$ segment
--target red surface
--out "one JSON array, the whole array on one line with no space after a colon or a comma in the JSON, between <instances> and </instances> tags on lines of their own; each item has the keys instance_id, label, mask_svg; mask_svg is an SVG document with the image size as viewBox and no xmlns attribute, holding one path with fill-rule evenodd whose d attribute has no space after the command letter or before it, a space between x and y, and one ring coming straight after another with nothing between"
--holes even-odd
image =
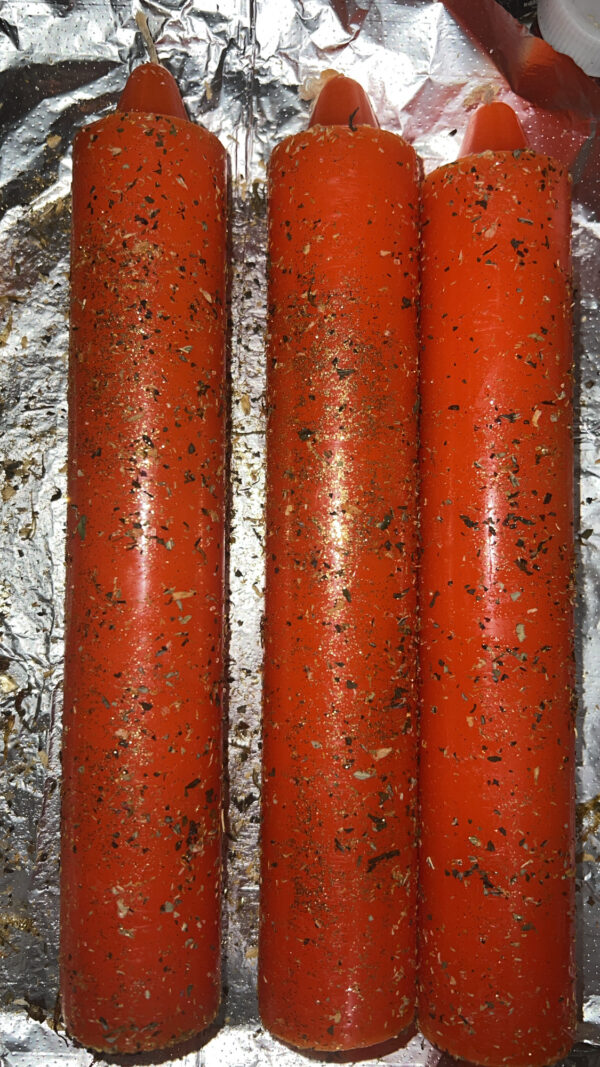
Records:
<instances>
[{"instance_id":1,"label":"red surface","mask_svg":"<svg viewBox=\"0 0 600 1067\"><path fill-rule=\"evenodd\" d=\"M187 119L187 113L176 82L172 75L161 64L147 63L136 68L129 77L118 104L118 110L122 112L135 111Z\"/></svg>"},{"instance_id":2,"label":"red surface","mask_svg":"<svg viewBox=\"0 0 600 1067\"><path fill-rule=\"evenodd\" d=\"M421 450L423 554L421 572L422 741L420 771L422 838L420 877L420 1025L426 1036L456 1057L491 1067L549 1064L570 1050L574 1033L574 822L573 517L569 183L565 171L549 158L526 151L476 154L433 172L423 186Z\"/></svg>"},{"instance_id":3,"label":"red surface","mask_svg":"<svg viewBox=\"0 0 600 1067\"><path fill-rule=\"evenodd\" d=\"M61 975L62 1006L67 1028L82 1044L116 1053L161 1048L203 1029L216 1014L220 992L221 778L221 717L224 507L224 397L226 157L216 138L189 122L131 111L112 115L78 133L74 148L65 692L64 696Z\"/></svg>"},{"instance_id":4,"label":"red surface","mask_svg":"<svg viewBox=\"0 0 600 1067\"><path fill-rule=\"evenodd\" d=\"M320 92L311 116L309 125L340 125L355 129L362 124L378 128L378 122L368 97L361 85L354 80L342 75L335 75L326 82Z\"/></svg>"},{"instance_id":5,"label":"red surface","mask_svg":"<svg viewBox=\"0 0 600 1067\"><path fill-rule=\"evenodd\" d=\"M261 926L259 948L259 996L262 1021L275 1035L296 1046L331 1050L367 1046L399 1034L414 1015L416 878L415 822L416 782L416 562L418 170L415 152L397 136L363 125L354 132L347 126L314 127L285 140L275 149L270 166L267 510Z\"/></svg>"},{"instance_id":6,"label":"red surface","mask_svg":"<svg viewBox=\"0 0 600 1067\"><path fill-rule=\"evenodd\" d=\"M519 150L527 147L526 138L515 112L505 103L497 101L479 107L474 113L467 128L461 148L461 156L485 151L514 150Z\"/></svg>"},{"instance_id":7,"label":"red surface","mask_svg":"<svg viewBox=\"0 0 600 1067\"><path fill-rule=\"evenodd\" d=\"M514 92L537 107L564 111L567 125L574 126L576 117L597 118L600 114L600 85L597 80L589 76L568 56L555 50L544 40L533 35L519 23L495 0L444 0L445 5L456 19L492 59Z\"/></svg>"},{"instance_id":8,"label":"red surface","mask_svg":"<svg viewBox=\"0 0 600 1067\"><path fill-rule=\"evenodd\" d=\"M515 95L510 101L518 110L530 144L536 150L560 160L576 178L576 200L595 212L600 199L600 139L596 135L596 121L600 115L600 82L584 73L570 57L554 50L547 42L533 35L517 21L495 0L443 0L446 7L495 64Z\"/></svg>"}]
</instances>

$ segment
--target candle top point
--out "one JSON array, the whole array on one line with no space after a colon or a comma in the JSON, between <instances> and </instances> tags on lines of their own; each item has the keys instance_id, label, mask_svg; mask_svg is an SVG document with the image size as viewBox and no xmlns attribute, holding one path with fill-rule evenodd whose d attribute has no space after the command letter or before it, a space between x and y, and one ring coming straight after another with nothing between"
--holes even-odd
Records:
<instances>
[{"instance_id":1,"label":"candle top point","mask_svg":"<svg viewBox=\"0 0 600 1067\"><path fill-rule=\"evenodd\" d=\"M486 151L519 150L528 147L527 139L516 114L510 106L500 101L495 101L479 107L469 121L460 152L461 157Z\"/></svg>"},{"instance_id":2,"label":"candle top point","mask_svg":"<svg viewBox=\"0 0 600 1067\"><path fill-rule=\"evenodd\" d=\"M317 125L338 125L347 126L353 130L362 125L378 127L378 122L368 97L361 85L353 79L337 73L325 82L319 94L309 122L310 127Z\"/></svg>"},{"instance_id":3,"label":"candle top point","mask_svg":"<svg viewBox=\"0 0 600 1067\"><path fill-rule=\"evenodd\" d=\"M157 63L145 63L133 70L128 79L118 104L118 111L134 111L158 114L187 120L188 116L176 81L166 68Z\"/></svg>"}]
</instances>

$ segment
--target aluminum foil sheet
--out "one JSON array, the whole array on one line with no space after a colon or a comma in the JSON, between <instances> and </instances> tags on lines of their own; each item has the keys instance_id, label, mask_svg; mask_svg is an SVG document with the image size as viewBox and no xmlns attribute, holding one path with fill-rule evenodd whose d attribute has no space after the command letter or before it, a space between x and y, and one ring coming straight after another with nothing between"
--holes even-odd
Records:
<instances>
[{"instance_id":1,"label":"aluminum foil sheet","mask_svg":"<svg viewBox=\"0 0 600 1067\"><path fill-rule=\"evenodd\" d=\"M60 737L62 666L71 147L75 129L113 109L129 72L145 55L135 21L136 0L0 0L0 610L4 619L0 657L0 838L0 1063L5 1067L102 1064L103 1060L69 1042L61 1030L57 992ZM176 1059L147 1055L134 1063L175 1063L188 1067L260 1067L321 1062L285 1048L261 1029L256 1006L261 667L260 621L263 608L264 468L265 172L269 154L280 138L301 128L309 112L306 84L327 67L352 75L368 89L382 126L404 135L422 155L426 171L456 157L469 112L479 101L499 97L516 107L535 148L556 143L585 177L590 131L571 115L541 109L515 95L491 58L440 3L429 0L146 0L144 8L161 57L179 82L190 116L218 134L230 154L232 178L231 514L229 629L229 834L225 932L226 992L218 1029L207 1042L183 1049ZM580 1044L566 1063L600 1067L600 994L600 490L599 483L600 196L590 181L577 185L574 219L579 478L577 649L579 710L578 800ZM416 1034L406 1047L362 1063L441 1067L447 1060ZM349 1062L341 1053L326 1062Z\"/></svg>"}]
</instances>

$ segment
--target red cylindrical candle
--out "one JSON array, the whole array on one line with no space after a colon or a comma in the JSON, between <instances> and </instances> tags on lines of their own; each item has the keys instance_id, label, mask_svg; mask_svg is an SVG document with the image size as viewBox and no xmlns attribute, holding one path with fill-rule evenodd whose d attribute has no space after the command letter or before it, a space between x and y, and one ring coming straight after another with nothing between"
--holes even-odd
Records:
<instances>
[{"instance_id":1,"label":"red cylindrical candle","mask_svg":"<svg viewBox=\"0 0 600 1067\"><path fill-rule=\"evenodd\" d=\"M261 929L259 947L259 1000L263 1022L275 1035L297 1046L329 1050L368 1046L398 1033L412 1021L414 1013L416 873L415 832L416 770L415 715L416 681L416 474L418 218L418 167L415 152L397 136L376 128L366 95L340 77L327 83L317 104L316 125L283 141L273 153L270 168L267 501Z\"/></svg>"},{"instance_id":2,"label":"red cylindrical candle","mask_svg":"<svg viewBox=\"0 0 600 1067\"><path fill-rule=\"evenodd\" d=\"M574 1022L574 928L573 521L570 244L569 178L553 159L525 149L521 131L513 129L512 147L497 148L496 104L480 110L466 141L472 153L430 174L423 186L421 475L422 479L421 656L422 691L420 925L420 1025L426 1036L453 1055L489 1067L548 1064L571 1048Z\"/></svg>"},{"instance_id":3,"label":"red cylindrical candle","mask_svg":"<svg viewBox=\"0 0 600 1067\"><path fill-rule=\"evenodd\" d=\"M117 111L81 131L74 140L65 689L64 697L61 982L63 1011L68 1031L87 1047L118 1053L165 1047L203 1029L216 1015L220 994L221 781L222 757L221 704L223 622L226 155L216 137L188 121L175 82L162 68L149 64L133 72Z\"/></svg>"}]
</instances>

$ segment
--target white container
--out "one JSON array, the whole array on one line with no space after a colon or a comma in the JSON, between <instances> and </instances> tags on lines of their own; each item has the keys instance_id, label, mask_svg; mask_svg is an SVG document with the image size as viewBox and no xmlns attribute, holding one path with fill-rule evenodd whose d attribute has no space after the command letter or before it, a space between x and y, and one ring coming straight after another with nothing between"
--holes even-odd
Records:
<instances>
[{"instance_id":1,"label":"white container","mask_svg":"<svg viewBox=\"0 0 600 1067\"><path fill-rule=\"evenodd\" d=\"M600 77L600 0L539 0L537 15L539 28L544 39L558 51L569 55L588 75Z\"/></svg>"}]
</instances>

